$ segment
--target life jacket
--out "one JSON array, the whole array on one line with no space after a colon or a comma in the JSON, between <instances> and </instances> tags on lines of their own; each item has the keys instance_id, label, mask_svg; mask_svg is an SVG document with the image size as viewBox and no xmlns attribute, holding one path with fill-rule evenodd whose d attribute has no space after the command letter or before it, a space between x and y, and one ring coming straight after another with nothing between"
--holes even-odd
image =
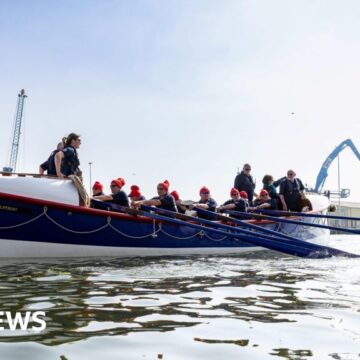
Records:
<instances>
[{"instance_id":1,"label":"life jacket","mask_svg":"<svg viewBox=\"0 0 360 360\"><path fill-rule=\"evenodd\" d=\"M67 148L72 148L74 151L72 155L73 156L66 156L62 159L61 172L66 176L71 175L76 173L79 169L80 162L75 147L74 147L70 145L65 147L63 151L66 151Z\"/></svg>"},{"instance_id":2,"label":"life jacket","mask_svg":"<svg viewBox=\"0 0 360 360\"><path fill-rule=\"evenodd\" d=\"M293 183L291 184L292 186L292 190L289 183L291 182L287 179L284 181L286 181L285 186L285 193L287 193L291 195L293 194L295 195L300 193L300 185L299 181L295 178ZM293 191L290 191L291 190Z\"/></svg>"}]
</instances>

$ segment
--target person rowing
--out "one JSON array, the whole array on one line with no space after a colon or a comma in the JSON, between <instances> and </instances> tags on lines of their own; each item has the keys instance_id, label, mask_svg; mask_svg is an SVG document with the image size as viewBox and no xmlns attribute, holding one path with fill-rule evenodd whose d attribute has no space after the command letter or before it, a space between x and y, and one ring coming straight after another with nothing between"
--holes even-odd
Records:
<instances>
[{"instance_id":1,"label":"person rowing","mask_svg":"<svg viewBox=\"0 0 360 360\"><path fill-rule=\"evenodd\" d=\"M185 214L187 209L186 204L185 206L183 202L180 198L180 196L176 190L173 191L169 194L174 197L177 208L179 213L184 214Z\"/></svg>"},{"instance_id":2,"label":"person rowing","mask_svg":"<svg viewBox=\"0 0 360 360\"><path fill-rule=\"evenodd\" d=\"M205 186L203 186L200 190L199 192L200 198L199 202L190 205L189 208L192 209L196 207L200 209L208 210L208 211L212 212L216 212L217 202L211 197L210 190ZM211 216L208 215L203 213L198 213L198 218L208 219L212 220Z\"/></svg>"},{"instance_id":3,"label":"person rowing","mask_svg":"<svg viewBox=\"0 0 360 360\"><path fill-rule=\"evenodd\" d=\"M218 211L222 213L223 212L227 210L232 210L241 212L245 212L247 208L248 204L244 199L240 197L240 193L236 188L232 188L230 192L231 199L228 200L222 205L218 208ZM244 218L240 215L234 215L234 217L239 219L243 219Z\"/></svg>"},{"instance_id":4,"label":"person rowing","mask_svg":"<svg viewBox=\"0 0 360 360\"><path fill-rule=\"evenodd\" d=\"M250 207L246 210L250 212L263 209L270 210L278 210L277 201L276 199L272 199L269 194L267 190L263 189L260 191L259 198L257 201L257 205L252 207Z\"/></svg>"},{"instance_id":5,"label":"person rowing","mask_svg":"<svg viewBox=\"0 0 360 360\"><path fill-rule=\"evenodd\" d=\"M169 194L169 182L166 180L157 185L157 190L158 196L153 197L153 198L148 200L144 200L132 201L131 204L132 207L137 208L141 207L141 205L154 206L161 209L168 210L174 212L178 212L174 197Z\"/></svg>"},{"instance_id":6,"label":"person rowing","mask_svg":"<svg viewBox=\"0 0 360 360\"><path fill-rule=\"evenodd\" d=\"M103 192L103 185L98 181L96 181L93 186L92 189L92 194L93 198L95 196L99 196L106 195Z\"/></svg>"},{"instance_id":7,"label":"person rowing","mask_svg":"<svg viewBox=\"0 0 360 360\"><path fill-rule=\"evenodd\" d=\"M246 191L240 191L239 193L241 200L242 198L245 202L245 206L246 208L250 206L249 205L248 196Z\"/></svg>"},{"instance_id":8,"label":"person rowing","mask_svg":"<svg viewBox=\"0 0 360 360\"><path fill-rule=\"evenodd\" d=\"M141 193L139 186L135 185L132 185L130 188L131 190L128 196L131 200L131 201L135 201L146 200L146 199Z\"/></svg>"},{"instance_id":9,"label":"person rowing","mask_svg":"<svg viewBox=\"0 0 360 360\"><path fill-rule=\"evenodd\" d=\"M109 195L103 195L93 196L93 199L111 203L117 205L123 206L125 207L129 207L129 202L127 194L122 189L122 188L125 184L125 180L123 178L119 178L111 181L110 188L112 193Z\"/></svg>"}]
</instances>

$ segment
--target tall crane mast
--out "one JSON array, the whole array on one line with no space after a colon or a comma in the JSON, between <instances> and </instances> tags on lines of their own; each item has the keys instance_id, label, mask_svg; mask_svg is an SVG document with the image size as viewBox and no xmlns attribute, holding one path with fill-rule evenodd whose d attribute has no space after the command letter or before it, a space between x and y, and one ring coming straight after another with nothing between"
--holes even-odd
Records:
<instances>
[{"instance_id":1,"label":"tall crane mast","mask_svg":"<svg viewBox=\"0 0 360 360\"><path fill-rule=\"evenodd\" d=\"M9 165L5 167L3 167L3 171L11 173L16 171L17 158L18 154L19 144L20 138L23 113L25 99L27 96L23 88L18 95L18 99L16 113L14 128L13 137L10 156Z\"/></svg>"}]
</instances>

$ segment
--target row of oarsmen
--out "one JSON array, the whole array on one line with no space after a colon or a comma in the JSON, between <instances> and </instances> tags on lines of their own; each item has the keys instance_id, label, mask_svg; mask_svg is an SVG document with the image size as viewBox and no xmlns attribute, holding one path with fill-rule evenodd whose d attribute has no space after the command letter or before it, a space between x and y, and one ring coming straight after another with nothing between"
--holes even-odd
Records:
<instances>
[{"instance_id":1,"label":"row of oarsmen","mask_svg":"<svg viewBox=\"0 0 360 360\"><path fill-rule=\"evenodd\" d=\"M196 207L213 212L222 212L227 210L231 210L239 212L254 211L258 209L278 210L277 200L270 197L268 191L264 189L260 190L259 198L254 201L254 204L249 205L247 192L238 190L233 187L230 192L230 199L220 206L217 203L211 196L210 190L205 185L199 190L200 200L189 205L184 203L181 199L177 191L169 191L169 182L166 180L157 185L157 194L159 195L147 200L141 193L140 188L136 185L132 185L129 195L123 189L125 182L124 178L119 178L111 181L110 185L111 191L111 195L105 195L103 191L103 186L100 182L96 181L93 186L93 200L108 202L119 206L138 208L142 205L153 206L166 210L183 213ZM96 201L92 201L92 207L98 207ZM208 217L202 214L197 214L201 217Z\"/></svg>"}]
</instances>

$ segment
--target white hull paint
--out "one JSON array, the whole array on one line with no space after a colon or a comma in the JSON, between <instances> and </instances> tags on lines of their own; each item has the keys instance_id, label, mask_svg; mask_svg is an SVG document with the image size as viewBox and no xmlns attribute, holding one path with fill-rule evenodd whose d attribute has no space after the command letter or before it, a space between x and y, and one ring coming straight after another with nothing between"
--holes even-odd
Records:
<instances>
[{"instance_id":1,"label":"white hull paint","mask_svg":"<svg viewBox=\"0 0 360 360\"><path fill-rule=\"evenodd\" d=\"M258 247L251 247L223 248L219 247L213 248L146 248L124 247L107 247L99 246L77 245L59 244L39 242L30 241L8 240L0 239L1 247L0 258L52 258L56 257L60 258L65 257L123 257L166 256L197 255L215 255L238 254L243 254L251 252L265 250L264 248Z\"/></svg>"},{"instance_id":2,"label":"white hull paint","mask_svg":"<svg viewBox=\"0 0 360 360\"><path fill-rule=\"evenodd\" d=\"M48 178L17 177L15 176L0 176L0 192L20 196L28 197L33 199L57 202L68 205L79 205L79 195L78 191L71 180L66 179Z\"/></svg>"}]
</instances>

